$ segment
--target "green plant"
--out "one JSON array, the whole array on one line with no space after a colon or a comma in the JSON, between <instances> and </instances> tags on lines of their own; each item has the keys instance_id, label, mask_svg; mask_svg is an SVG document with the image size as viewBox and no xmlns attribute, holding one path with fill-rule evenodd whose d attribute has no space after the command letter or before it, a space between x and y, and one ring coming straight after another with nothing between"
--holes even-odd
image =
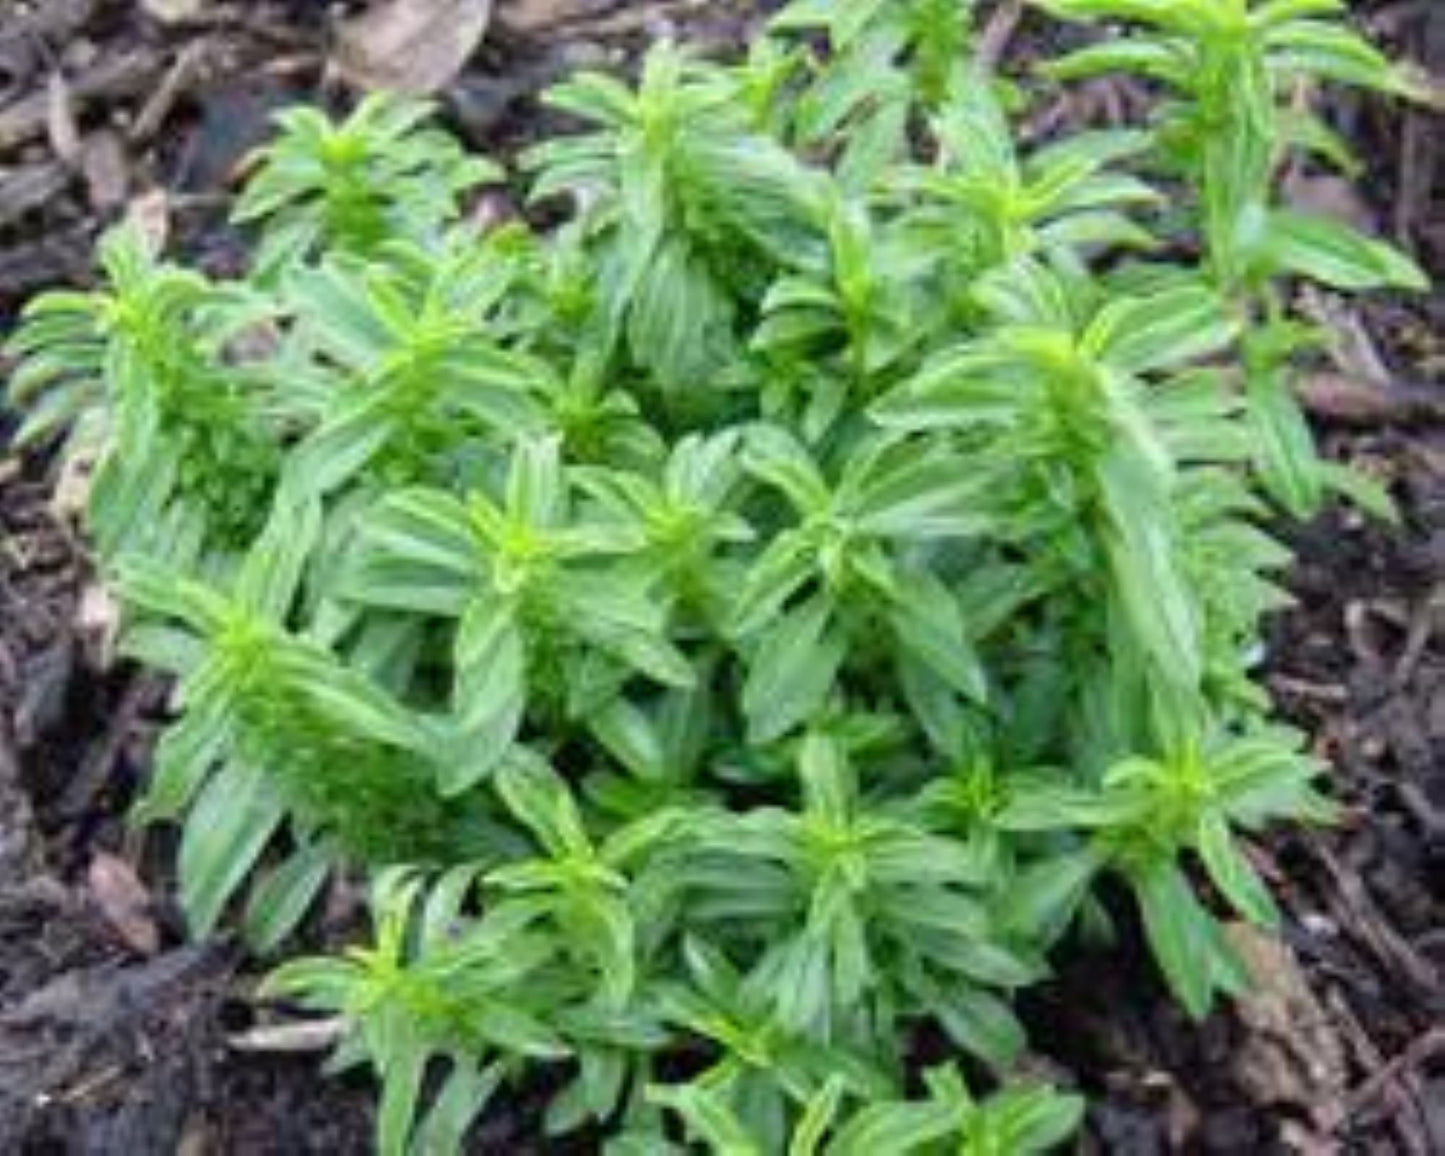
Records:
<instances>
[{"instance_id":1,"label":"green plant","mask_svg":"<svg viewBox=\"0 0 1445 1156\"><path fill-rule=\"evenodd\" d=\"M1411 79L1354 32L1331 17L1346 10L1343 0L1178 0L1035 0L1044 9L1070 19L1126 21L1129 35L1085 48L1050 64L1050 73L1071 80L1113 72L1135 73L1163 85L1170 94L1154 117L1160 160L1198 194L1198 237L1208 256L1207 271L1252 326L1241 351L1250 413L1258 437L1257 463L1270 494L1297 517L1314 513L1332 483L1361 497L1358 487L1319 460L1291 391L1290 361L1317 338L1310 329L1291 320L1280 280L1298 275L1338 289L1359 290L1388 285L1424 288L1424 276L1407 258L1339 221L1278 204L1276 174L1292 153L1312 153L1348 170L1354 164L1347 145L1298 98L1319 81L1336 81L1403 96L1416 91Z\"/></svg>"},{"instance_id":2,"label":"green plant","mask_svg":"<svg viewBox=\"0 0 1445 1156\"><path fill-rule=\"evenodd\" d=\"M785 1144L761 1143L713 1092L697 1085L658 1088L652 1098L682 1118L690 1136L706 1143L714 1151L743 1156L786 1150L789 1156L862 1156L885 1151L903 1155L946 1150L964 1156L1028 1156L1053 1150L1076 1130L1083 1111L1082 1099L1022 1084L977 1103L954 1068L937 1068L923 1074L928 1095L920 1100L875 1102L844 1119L838 1119L844 1084L838 1079L827 1082L808 1102Z\"/></svg>"},{"instance_id":3,"label":"green plant","mask_svg":"<svg viewBox=\"0 0 1445 1156\"><path fill-rule=\"evenodd\" d=\"M381 1149L451 1151L497 1089L541 1065L563 1079L546 1127L606 1129L617 1153L675 1151L686 1135L720 1152L1041 1152L1077 1126L1078 1098L1010 1082L1025 1041L1010 995L1047 975L1050 956L1108 917L1094 884L1110 875L1132 892L1163 977L1195 1015L1244 982L1218 913L1270 925L1278 918L1243 841L1271 821L1329 818L1299 736L1275 726L1255 675L1261 617L1285 600L1271 577L1289 558L1264 528L1273 500L1305 513L1331 485L1382 505L1363 482L1317 460L1287 384L1308 337L1289 312L1289 281L1302 275L1342 289L1419 285L1419 272L1393 249L1278 204L1277 163L1300 144L1340 152L1283 97L1300 73L1399 88L1387 65L1327 14L1334 4L1053 0L1062 16L1122 19L1147 30L1051 64L1064 78L1128 67L1172 89L1154 125L1022 146L1009 110L1023 98L971 62L965 4L888 0L845 6L800 0L738 66L704 63L667 44L647 55L637 89L591 73L558 86L548 99L589 127L531 149L532 195L571 208L549 232L468 222L463 195L497 173L427 127L422 105L376 96L338 126L311 110L286 116L237 212L261 231L251 272L227 284L163 263L124 228L102 243L103 288L39 297L11 342L29 441L69 430L65 451L95 465L86 520L124 607L128 652L177 676L176 716L162 736L137 818L181 822L181 898L201 934L246 893L243 926L258 951L280 947L339 868L371 877L374 945L281 965L270 991L346 1018L339 1062L368 1062L382 1078ZM980 1101L946 1068L912 1080L908 1041L937 1027L1002 1085Z\"/></svg>"},{"instance_id":4,"label":"green plant","mask_svg":"<svg viewBox=\"0 0 1445 1156\"><path fill-rule=\"evenodd\" d=\"M383 243L401 238L426 238L459 219L462 197L475 186L500 179L501 170L481 158L468 156L452 137L428 125L431 109L423 103L369 95L342 124L335 124L317 110L300 106L277 116L281 134L267 151L234 208L237 222L267 221L268 227L253 259L253 277L271 278L292 262L324 252L343 252L367 258Z\"/></svg>"}]
</instances>

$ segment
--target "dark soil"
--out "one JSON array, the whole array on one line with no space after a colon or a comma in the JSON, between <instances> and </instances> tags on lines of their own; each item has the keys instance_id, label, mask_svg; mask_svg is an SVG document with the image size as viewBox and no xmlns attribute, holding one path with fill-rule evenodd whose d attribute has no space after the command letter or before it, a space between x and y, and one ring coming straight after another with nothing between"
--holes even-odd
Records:
<instances>
[{"instance_id":1,"label":"dark soil","mask_svg":"<svg viewBox=\"0 0 1445 1156\"><path fill-rule=\"evenodd\" d=\"M1194 1025L1163 994L1126 917L1116 946L1078 960L1025 1002L1039 1069L1091 1095L1085 1150L1138 1154L1173 1152L1445 1152L1445 340L1445 293L1423 302L1308 302L1342 339L1306 396L1330 452L1388 481L1403 510L1401 526L1380 526L1339 510L1288 533L1300 556L1289 582L1299 604L1271 624L1268 666L1280 707L1331 761L1345 820L1332 829L1272 835L1252 850L1287 911L1283 948L1240 931L1238 945L1259 973L1256 994ZM249 995L264 966L225 942L186 944L170 897L165 837L128 830L123 815L145 761L165 690L141 673L105 662L107 609L67 519L56 511L54 467L0 456L0 1153L338 1153L370 1150L371 1090L363 1078L323 1079L316 1056L239 1048L255 1014ZM329 5L316 2L202 3L197 22L166 27L134 4L93 0L0 1L0 327L33 289L86 279L94 234L126 210L163 211L175 248L218 270L235 265L239 240L223 225L226 201L271 109L295 99L339 100L345 94L327 71ZM535 89L571 64L620 62L670 27L717 45L741 41L760 3L502 0L483 47L443 97L451 123L478 147L506 147L536 133ZM1363 201L1304 171L1293 175L1296 196L1367 218L1445 277L1445 147L1440 116L1349 96L1330 107L1369 169ZM1393 48L1445 75L1445 16L1436 0L1359 5ZM474 1137L477 1152L538 1152L537 1106L522 1095L492 1114ZM1064 120L1129 106L1130 92L1088 92L1048 112ZM1036 50L1039 30L1028 17L1010 33L1006 61ZM355 912L355 897L337 894L338 921Z\"/></svg>"}]
</instances>

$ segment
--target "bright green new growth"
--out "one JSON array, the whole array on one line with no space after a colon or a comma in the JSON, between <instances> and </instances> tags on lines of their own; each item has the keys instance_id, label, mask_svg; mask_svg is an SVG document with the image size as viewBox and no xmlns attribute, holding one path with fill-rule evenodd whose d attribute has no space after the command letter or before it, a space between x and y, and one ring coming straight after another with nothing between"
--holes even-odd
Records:
<instances>
[{"instance_id":1,"label":"bright green new growth","mask_svg":"<svg viewBox=\"0 0 1445 1156\"><path fill-rule=\"evenodd\" d=\"M1051 950L1108 920L1093 884L1110 875L1129 886L1164 977L1194 1015L1246 982L1216 912L1271 926L1278 917L1238 838L1275 820L1329 817L1299 736L1273 726L1253 670L1285 553L1261 527L1273 501L1307 514L1331 487L1389 508L1362 480L1317 460L1289 387L1289 370L1316 335L1288 313L1293 278L1350 290L1423 284L1413 264L1380 242L1277 204L1280 160L1302 148L1341 160L1341 144L1301 112L1290 86L1312 76L1398 91L1397 75L1318 0L1050 0L1055 13L1139 29L1047 66L1061 78L1123 68L1159 80L1172 94L1150 126L1021 142L999 81L970 64L966 5L953 0L798 1L739 66L704 64L665 44L648 55L637 87L585 73L548 95L586 127L526 155L533 195L572 210L551 232L464 222L467 193L500 174L424 124L423 106L375 96L339 127L311 110L288 114L237 212L262 230L251 276L223 285L162 262L124 228L103 242L104 289L40 297L13 340L26 441L69 430L68 452L95 466L87 520L104 570L123 596L130 653L177 676L179 713L162 738L140 817L182 821L181 894L198 934L237 902L257 948L279 947L340 867L371 874L374 945L280 967L270 990L347 1017L340 1062L369 1062L382 1077L381 1150L449 1152L498 1088L543 1064L571 1077L549 1108L548 1129L603 1128L615 1153L679 1151L685 1137L721 1153L1023 1153L1050 1149L1078 1126L1080 1099L1007 1081L1025 1043L1009 997L1047 974ZM979 1102L950 1067L908 1083L909 1039L930 1024L997 1074L1004 1089Z\"/></svg>"}]
</instances>

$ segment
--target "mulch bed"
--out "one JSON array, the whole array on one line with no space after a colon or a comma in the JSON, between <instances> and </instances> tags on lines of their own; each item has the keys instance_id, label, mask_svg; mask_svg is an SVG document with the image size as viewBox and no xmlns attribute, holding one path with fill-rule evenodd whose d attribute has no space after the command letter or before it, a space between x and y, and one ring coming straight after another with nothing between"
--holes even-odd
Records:
<instances>
[{"instance_id":1,"label":"mulch bed","mask_svg":"<svg viewBox=\"0 0 1445 1156\"><path fill-rule=\"evenodd\" d=\"M1139 1154L1173 1152L1445 1152L1445 505L1445 293L1422 302L1306 303L1340 337L1329 371L1310 381L1306 397L1329 451L1388 480L1404 514L1399 527L1381 526L1340 510L1285 532L1300 555L1289 581L1299 603L1270 624L1270 682L1284 715L1307 729L1332 765L1345 819L1331 830L1282 832L1254 848L1286 911L1284 946L1240 932L1239 947L1262 976L1256 994L1193 1025L1166 998L1127 919L1115 948L1063 966L1059 978L1025 998L1039 1071L1085 1089L1093 1100L1083 1150ZM56 510L52 464L0 456L0 1153L331 1153L369 1150L371 1090L363 1078L323 1079L315 1055L246 1049L256 964L227 942L187 945L167 882L168 836L129 830L123 818L164 705L164 688L144 673L105 662L108 609L69 521ZM166 25L136 4L86 0L11 1L0 21L0 332L28 293L56 282L85 282L95 233L125 211L163 212L175 249L219 271L234 267L240 240L224 225L225 205L271 110L296 99L332 99L341 89L327 63L334 6L317 1L193 4L194 20ZM443 95L448 120L477 148L504 148L536 132L536 88L571 65L626 61L644 41L672 29L719 46L743 39L759 3L501 0L482 48ZM1331 111L1367 163L1363 199L1301 172L1293 195L1367 218L1445 278L1445 119L1347 95ZM1445 18L1433 0L1358 5L1392 48L1445 76ZM522 1096L491 1115L474 1138L479 1152L541 1151L537 1106ZM1040 30L1030 18L991 22L992 42L1026 55ZM1129 104L1129 92L1091 91L1048 113L1066 117ZM337 894L333 922L355 918L355 895Z\"/></svg>"}]
</instances>

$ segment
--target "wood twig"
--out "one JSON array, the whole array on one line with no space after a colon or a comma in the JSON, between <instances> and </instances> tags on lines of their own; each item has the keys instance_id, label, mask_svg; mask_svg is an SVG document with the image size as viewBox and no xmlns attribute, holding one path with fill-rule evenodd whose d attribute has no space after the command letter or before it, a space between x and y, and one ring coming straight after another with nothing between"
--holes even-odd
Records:
<instances>
[{"instance_id":1,"label":"wood twig","mask_svg":"<svg viewBox=\"0 0 1445 1156\"><path fill-rule=\"evenodd\" d=\"M92 69L70 81L70 94L77 114L85 104L100 100L131 96L140 91L154 79L158 63L157 53L148 48L138 48L101 59ZM48 91L43 88L0 109L0 154L46 133L50 115L51 99Z\"/></svg>"},{"instance_id":2,"label":"wood twig","mask_svg":"<svg viewBox=\"0 0 1445 1156\"><path fill-rule=\"evenodd\" d=\"M227 1037L227 1043L235 1051L246 1053L269 1054L302 1054L328 1050L340 1040L345 1030L345 1021L340 1017L329 1018L270 1025L259 1025Z\"/></svg>"},{"instance_id":3,"label":"wood twig","mask_svg":"<svg viewBox=\"0 0 1445 1156\"><path fill-rule=\"evenodd\" d=\"M986 71L994 71L1005 55L1012 39L1017 31L1023 16L1023 0L999 0L982 29L977 41L976 56L980 66Z\"/></svg>"}]
</instances>

